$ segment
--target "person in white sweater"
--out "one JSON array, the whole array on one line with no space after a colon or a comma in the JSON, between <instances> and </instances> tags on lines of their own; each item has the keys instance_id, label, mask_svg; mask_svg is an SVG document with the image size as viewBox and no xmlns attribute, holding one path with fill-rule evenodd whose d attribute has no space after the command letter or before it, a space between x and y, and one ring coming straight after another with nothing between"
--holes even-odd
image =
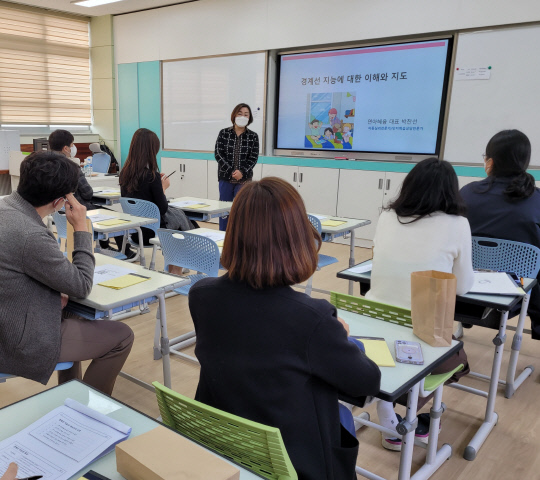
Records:
<instances>
[{"instance_id":1,"label":"person in white sweater","mask_svg":"<svg viewBox=\"0 0 540 480\"><path fill-rule=\"evenodd\" d=\"M435 270L457 275L457 294L464 294L472 287L473 281L471 229L465 216L465 205L460 196L457 177L453 168L447 161L430 158L418 163L405 178L399 195L380 215L374 240L374 253L371 280L371 288L366 295L368 299L409 309L411 308L411 273L416 271ZM393 430L399 421L390 402L379 401L377 408L380 424ZM439 367L436 373L449 372L461 363L467 367L451 379L455 381L469 372L466 356L463 351ZM401 440L383 434L382 444L385 449L401 451ZM424 440L428 434L428 419L421 417L416 435Z\"/></svg>"}]
</instances>

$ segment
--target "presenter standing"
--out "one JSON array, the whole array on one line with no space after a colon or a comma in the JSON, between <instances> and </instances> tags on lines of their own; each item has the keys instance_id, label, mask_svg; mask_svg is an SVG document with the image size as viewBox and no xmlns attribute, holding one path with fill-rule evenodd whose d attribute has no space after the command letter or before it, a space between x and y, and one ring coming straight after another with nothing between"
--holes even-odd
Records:
<instances>
[{"instance_id":1,"label":"presenter standing","mask_svg":"<svg viewBox=\"0 0 540 480\"><path fill-rule=\"evenodd\" d=\"M253 121L252 109L247 104L241 103L234 108L231 115L232 126L221 130L218 136L215 147L215 158L218 163L218 174L220 201L232 201L245 183L252 180L254 167L258 161L259 147L259 141L257 133L247 128ZM228 216L219 218L219 230L226 231Z\"/></svg>"}]
</instances>

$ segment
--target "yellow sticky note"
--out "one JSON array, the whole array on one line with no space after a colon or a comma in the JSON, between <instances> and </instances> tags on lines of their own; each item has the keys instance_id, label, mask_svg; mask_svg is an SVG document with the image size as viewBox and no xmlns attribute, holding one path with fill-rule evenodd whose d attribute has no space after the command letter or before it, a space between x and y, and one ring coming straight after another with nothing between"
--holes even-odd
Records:
<instances>
[{"instance_id":1,"label":"yellow sticky note","mask_svg":"<svg viewBox=\"0 0 540 480\"><path fill-rule=\"evenodd\" d=\"M392 356L387 344L384 339L371 339L358 337L354 337L363 343L365 350L367 356L374 362L379 366L384 367L395 367L395 363Z\"/></svg>"},{"instance_id":2,"label":"yellow sticky note","mask_svg":"<svg viewBox=\"0 0 540 480\"><path fill-rule=\"evenodd\" d=\"M332 227L336 227L342 225L346 223L346 221L330 220L325 220L321 222L322 227L323 226Z\"/></svg>"},{"instance_id":3,"label":"yellow sticky note","mask_svg":"<svg viewBox=\"0 0 540 480\"><path fill-rule=\"evenodd\" d=\"M112 226L130 222L130 220L120 219L112 219L108 220L105 220L100 222L96 222L97 225L106 226Z\"/></svg>"},{"instance_id":4,"label":"yellow sticky note","mask_svg":"<svg viewBox=\"0 0 540 480\"><path fill-rule=\"evenodd\" d=\"M149 280L149 277L145 277L137 275L128 274L116 278L111 280L105 281L98 284L105 287L119 290L145 281Z\"/></svg>"},{"instance_id":5,"label":"yellow sticky note","mask_svg":"<svg viewBox=\"0 0 540 480\"><path fill-rule=\"evenodd\" d=\"M216 243L218 247L223 247L224 243L224 240L219 240L221 241L217 241Z\"/></svg>"},{"instance_id":6,"label":"yellow sticky note","mask_svg":"<svg viewBox=\"0 0 540 480\"><path fill-rule=\"evenodd\" d=\"M198 209L208 207L210 207L210 205L206 204L194 204L185 208Z\"/></svg>"}]
</instances>

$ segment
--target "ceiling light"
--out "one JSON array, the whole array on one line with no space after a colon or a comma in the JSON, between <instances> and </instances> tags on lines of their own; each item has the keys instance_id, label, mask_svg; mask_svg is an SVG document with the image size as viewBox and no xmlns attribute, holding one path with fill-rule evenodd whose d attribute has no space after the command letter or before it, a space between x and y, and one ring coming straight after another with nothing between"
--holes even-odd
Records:
<instances>
[{"instance_id":1,"label":"ceiling light","mask_svg":"<svg viewBox=\"0 0 540 480\"><path fill-rule=\"evenodd\" d=\"M91 7L103 5L112 3L120 1L124 1L122 0L76 0L78 1L73 1L70 3L80 6Z\"/></svg>"}]
</instances>

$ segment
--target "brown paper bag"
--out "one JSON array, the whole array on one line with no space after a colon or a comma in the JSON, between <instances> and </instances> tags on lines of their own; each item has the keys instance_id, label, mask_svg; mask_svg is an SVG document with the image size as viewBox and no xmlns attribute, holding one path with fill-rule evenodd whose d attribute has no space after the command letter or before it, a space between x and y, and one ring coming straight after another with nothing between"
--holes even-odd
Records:
<instances>
[{"instance_id":1,"label":"brown paper bag","mask_svg":"<svg viewBox=\"0 0 540 480\"><path fill-rule=\"evenodd\" d=\"M437 271L424 271L411 273L411 314L414 334L433 347L449 347L451 343L453 330L457 283L455 275Z\"/></svg>"}]
</instances>

